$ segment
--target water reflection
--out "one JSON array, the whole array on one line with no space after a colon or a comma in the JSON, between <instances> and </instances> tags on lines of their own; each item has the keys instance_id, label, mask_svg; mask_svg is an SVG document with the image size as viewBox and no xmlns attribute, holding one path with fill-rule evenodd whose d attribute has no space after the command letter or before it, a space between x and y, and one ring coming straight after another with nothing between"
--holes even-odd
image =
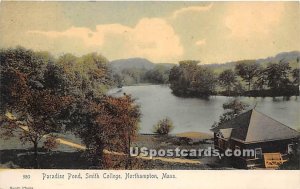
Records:
<instances>
[{"instance_id":1,"label":"water reflection","mask_svg":"<svg viewBox=\"0 0 300 189\"><path fill-rule=\"evenodd\" d=\"M123 93L130 94L137 99L136 102L141 105L142 117L140 126L141 126L140 132L145 133L151 133L153 125L159 120L165 117L169 117L173 122L175 126L173 133L177 133L191 131L208 132L214 122L218 120L219 116L223 113L222 105L230 99L233 99L234 97L212 96L208 99L188 98L175 97L168 86L152 85L146 85L144 86L131 86L123 87L121 91L117 91L118 89L111 90L109 93L116 96L122 95ZM256 109L261 112L295 129L300 128L299 124L300 122L299 118L300 102L296 96L287 98L279 97L271 98L273 97L236 97L237 98L249 104L253 107L256 105Z\"/></svg>"}]
</instances>

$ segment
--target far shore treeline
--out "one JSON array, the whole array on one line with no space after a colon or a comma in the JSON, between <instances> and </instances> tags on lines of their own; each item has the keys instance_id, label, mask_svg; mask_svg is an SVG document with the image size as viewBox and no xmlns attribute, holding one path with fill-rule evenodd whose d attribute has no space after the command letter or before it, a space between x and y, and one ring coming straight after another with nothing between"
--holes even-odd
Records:
<instances>
[{"instance_id":1,"label":"far shore treeline","mask_svg":"<svg viewBox=\"0 0 300 189\"><path fill-rule=\"evenodd\" d=\"M262 97L269 96L273 97L276 96L299 96L299 68L292 69L289 64L289 62L281 61L278 63L269 63L265 68L255 61L248 60L237 62L233 69L225 69L217 76L211 68L199 65L197 61L183 61L179 62L179 66L175 66L171 69L169 79L170 87L175 95L191 97L207 97L211 95L238 96L258 96Z\"/></svg>"},{"instance_id":2,"label":"far shore treeline","mask_svg":"<svg viewBox=\"0 0 300 189\"><path fill-rule=\"evenodd\" d=\"M295 96L299 96L299 66L300 52L294 52L278 54L275 58L268 58L262 62L262 60L245 60L221 64L202 64L198 61L192 60L179 61L179 65L173 64L154 64L144 59L131 59L121 60L112 62L114 79L118 86L142 84L144 83L161 84L170 84L173 94L184 97L207 97L211 95L232 96L251 96L256 97Z\"/></svg>"}]
</instances>

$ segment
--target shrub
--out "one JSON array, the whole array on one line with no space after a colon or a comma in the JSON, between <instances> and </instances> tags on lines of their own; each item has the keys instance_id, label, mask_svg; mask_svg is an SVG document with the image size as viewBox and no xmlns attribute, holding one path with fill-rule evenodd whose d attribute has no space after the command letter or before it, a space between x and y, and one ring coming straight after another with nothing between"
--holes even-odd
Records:
<instances>
[{"instance_id":1,"label":"shrub","mask_svg":"<svg viewBox=\"0 0 300 189\"><path fill-rule=\"evenodd\" d=\"M169 118L165 118L161 120L155 125L154 126L154 133L161 135L165 135L167 134L174 128L173 123Z\"/></svg>"}]
</instances>

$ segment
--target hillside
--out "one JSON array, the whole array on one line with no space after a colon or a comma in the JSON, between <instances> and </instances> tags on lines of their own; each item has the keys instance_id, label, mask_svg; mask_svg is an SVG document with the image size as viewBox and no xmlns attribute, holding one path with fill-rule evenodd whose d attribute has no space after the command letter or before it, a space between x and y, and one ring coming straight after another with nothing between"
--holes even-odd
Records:
<instances>
[{"instance_id":1,"label":"hillside","mask_svg":"<svg viewBox=\"0 0 300 189\"><path fill-rule=\"evenodd\" d=\"M256 62L260 64L264 67L268 65L266 64L273 63L279 63L280 61L285 62L289 62L290 66L293 68L299 68L300 58L300 51L292 51L290 52L283 52L271 57L269 57L262 59L257 59ZM231 61L233 62L221 63L212 64L204 65L211 68L217 73L221 73L220 72L226 69L234 69L235 64L236 66L237 61Z\"/></svg>"},{"instance_id":2,"label":"hillside","mask_svg":"<svg viewBox=\"0 0 300 189\"><path fill-rule=\"evenodd\" d=\"M154 63L153 63L146 59L142 58L131 58L127 59L122 59L111 61L110 63L114 71L120 71L126 68L128 69L132 68L143 69L150 70L148 69L153 69L155 67Z\"/></svg>"},{"instance_id":3,"label":"hillside","mask_svg":"<svg viewBox=\"0 0 300 189\"><path fill-rule=\"evenodd\" d=\"M125 69L131 69L146 70L144 71L150 70L154 68L158 65L164 66L166 69L170 69L177 64L171 63L154 63L144 58L129 58L127 59L122 59L111 61L110 63L114 72L120 72ZM293 51L289 52L281 52L274 56L261 59L257 59L256 62L260 64L264 67L265 67L270 63L278 63L281 61L285 62L289 62L290 66L294 69L295 68L299 68L300 58L300 51ZM235 66L238 61L233 61L229 62L223 63L207 64L202 66L208 67L212 69L217 73L219 73L226 69L234 69Z\"/></svg>"},{"instance_id":4,"label":"hillside","mask_svg":"<svg viewBox=\"0 0 300 189\"><path fill-rule=\"evenodd\" d=\"M114 71L119 72L125 69L129 69L133 68L138 69L143 69L148 70L152 69L157 65L161 65L169 69L176 65L177 64L171 63L154 63L144 58L129 58L127 59L122 59L111 61L110 63ZM288 62L292 68L299 68L300 56L300 51L292 51L290 52L281 52L274 56L261 59L257 59L256 62L260 63L261 65L265 67L269 63L277 63L281 61ZM219 63L204 65L205 66L210 67L218 73L226 69L233 69L237 61L233 61L224 63Z\"/></svg>"},{"instance_id":5,"label":"hillside","mask_svg":"<svg viewBox=\"0 0 300 189\"><path fill-rule=\"evenodd\" d=\"M299 63L300 56L300 52L298 51L292 51L290 52L283 52L276 55L272 57L270 57L263 59L258 59L257 62L262 63L262 64L272 62L277 63L281 61L285 61L291 63L297 63L295 62Z\"/></svg>"},{"instance_id":6,"label":"hillside","mask_svg":"<svg viewBox=\"0 0 300 189\"><path fill-rule=\"evenodd\" d=\"M159 65L159 66L163 66L167 68L168 69L172 68L172 67L177 64L169 63L154 63L144 58L127 58L129 59L124 59L114 60L110 62L111 66L114 71L119 72L125 69L139 69L150 70L154 68Z\"/></svg>"}]
</instances>

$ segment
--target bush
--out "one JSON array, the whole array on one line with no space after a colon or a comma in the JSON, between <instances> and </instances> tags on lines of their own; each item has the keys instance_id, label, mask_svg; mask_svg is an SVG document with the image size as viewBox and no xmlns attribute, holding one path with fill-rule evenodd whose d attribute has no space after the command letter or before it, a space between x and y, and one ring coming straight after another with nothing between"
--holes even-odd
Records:
<instances>
[{"instance_id":1,"label":"bush","mask_svg":"<svg viewBox=\"0 0 300 189\"><path fill-rule=\"evenodd\" d=\"M154 126L154 133L161 135L166 135L174 128L173 123L169 118L166 118L161 120L155 125Z\"/></svg>"}]
</instances>

